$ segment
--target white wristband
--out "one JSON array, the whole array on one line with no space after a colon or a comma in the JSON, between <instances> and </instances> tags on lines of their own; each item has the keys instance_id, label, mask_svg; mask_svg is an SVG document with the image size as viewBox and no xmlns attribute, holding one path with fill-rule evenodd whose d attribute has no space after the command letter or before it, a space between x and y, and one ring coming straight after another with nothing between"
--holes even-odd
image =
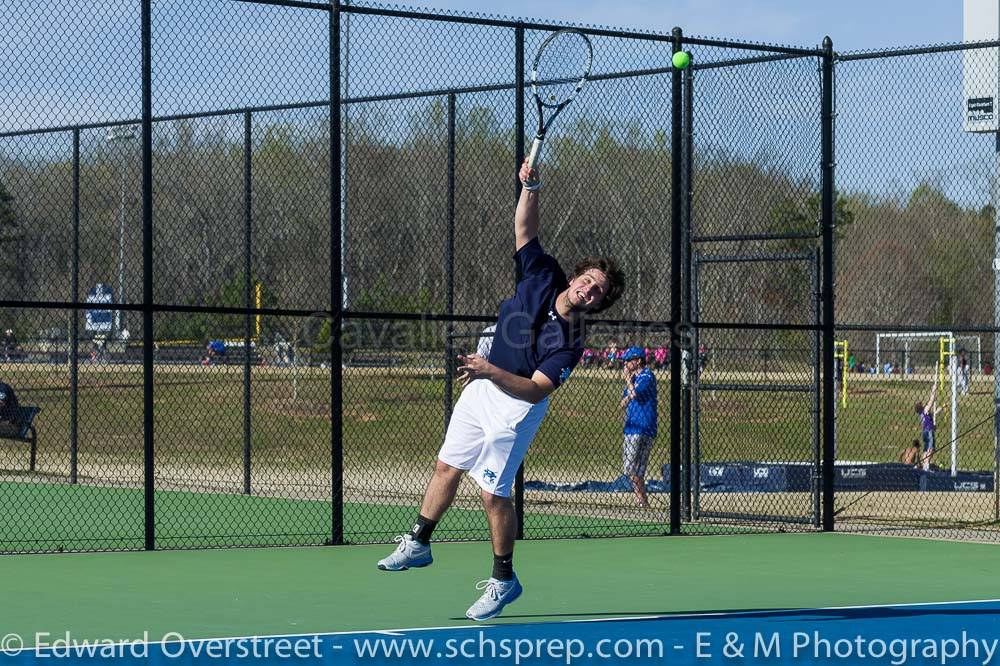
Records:
<instances>
[{"instance_id":1,"label":"white wristband","mask_svg":"<svg viewBox=\"0 0 1000 666\"><path fill-rule=\"evenodd\" d=\"M528 190L526 191L533 192L538 191L541 187L541 181L539 180L532 184L522 181L522 185L523 189Z\"/></svg>"}]
</instances>

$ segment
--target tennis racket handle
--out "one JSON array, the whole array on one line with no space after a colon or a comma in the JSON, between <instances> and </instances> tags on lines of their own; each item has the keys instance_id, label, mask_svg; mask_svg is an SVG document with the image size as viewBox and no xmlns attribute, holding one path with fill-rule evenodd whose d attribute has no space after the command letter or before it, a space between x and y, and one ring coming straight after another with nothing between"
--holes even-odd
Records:
<instances>
[{"instance_id":1,"label":"tennis racket handle","mask_svg":"<svg viewBox=\"0 0 1000 666\"><path fill-rule=\"evenodd\" d=\"M540 155L542 144L544 140L544 137L536 136L533 141L528 157L528 167L534 169Z\"/></svg>"}]
</instances>

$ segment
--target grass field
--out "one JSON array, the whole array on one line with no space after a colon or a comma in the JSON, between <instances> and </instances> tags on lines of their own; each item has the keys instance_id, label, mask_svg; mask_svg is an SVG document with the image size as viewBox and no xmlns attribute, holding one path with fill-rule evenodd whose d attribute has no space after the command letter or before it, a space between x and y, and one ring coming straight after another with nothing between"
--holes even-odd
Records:
<instances>
[{"instance_id":1,"label":"grass field","mask_svg":"<svg viewBox=\"0 0 1000 666\"><path fill-rule=\"evenodd\" d=\"M350 368L344 371L343 434L346 497L353 507L370 507L355 524L364 525L365 541L390 537L375 526L406 523L420 495L444 433L444 374L440 368ZM158 488L181 493L164 501L163 508L185 503L183 492L240 497L244 478L244 432L242 367L155 366L155 454ZM255 494L293 501L321 503L330 496L330 387L328 370L254 367L250 416L251 485ZM621 472L620 378L614 370L583 368L553 397L549 413L526 461L526 479L566 482L615 479ZM78 472L84 485L131 489L141 488L143 440L141 367L81 364L79 381ZM813 459L812 396L801 394L702 391L700 405L702 460L806 461ZM70 400L67 367L37 364L5 365L4 379L18 388L22 403L40 405L38 475L27 474L26 445L0 440L0 478L12 483L0 487L0 505L22 506L10 489L34 480L56 485L68 480L70 456ZM852 383L847 408L838 412L838 459L889 462L919 433L912 403L925 397L930 384L919 379L879 381L866 377ZM561 535L557 517L573 516L567 532L588 533L587 515L606 527L636 524L642 534L663 517L634 516L626 493L615 496L585 496L552 500L530 495L547 523L537 533ZM992 378L979 376L969 395L959 397L960 430L973 429L959 439L959 468L974 470L993 470ZM669 449L669 374L660 371L660 429L648 476L657 476ZM703 382L808 383L812 376L806 367L800 372L776 374L706 372ZM960 498L936 497L932 513L986 515L994 497L979 493ZM928 510L924 503L881 492L858 506L885 516ZM774 512L799 512L811 503L790 496L783 498L751 498ZM463 488L458 504L470 510L477 508L472 483ZM246 526L199 527L198 534L236 534ZM950 415L946 408L940 415L939 446L947 445ZM457 537L483 526L460 525ZM934 461L944 468L950 463L946 452ZM289 535L313 529L284 528ZM315 518L323 534L328 520ZM121 501L127 515L135 502ZM407 507L398 517L394 507Z\"/></svg>"},{"instance_id":2,"label":"grass field","mask_svg":"<svg viewBox=\"0 0 1000 666\"><path fill-rule=\"evenodd\" d=\"M385 462L387 457L407 462L433 458L444 432L442 371L400 368L351 368L344 372L344 449L349 464ZM223 462L233 452L243 455L242 372L240 367L159 366L155 371L155 424L158 462ZM571 475L617 469L620 456L621 413L618 404L620 381L612 370L581 369L552 399L550 411L530 454L531 467ZM705 459L804 460L811 459L811 397L786 394L702 391L701 405L702 445ZM282 466L312 468L317 458L324 463L329 451L329 373L318 369L253 368L251 418L253 455L264 462L280 456ZM929 385L921 381L853 381L847 408L838 411L838 459L894 461L899 450L919 434L913 401L925 399ZM79 435L80 456L142 456L142 368L131 366L80 366ZM70 407L67 368L35 364L5 365L4 377L19 390L22 402L41 405L43 412L38 418L43 465L56 465L68 453ZM993 431L988 420L993 414L991 377L975 382L969 395L959 396L960 431L980 424L958 440L961 469L994 469ZM660 372L660 427L669 430L668 373ZM704 381L763 381L763 375L707 372ZM947 444L950 414L947 408L939 416L939 444ZM810 375L798 372L794 377L806 384ZM787 377L770 375L766 381L785 382ZM666 437L659 437L658 446L666 450Z\"/></svg>"}]
</instances>

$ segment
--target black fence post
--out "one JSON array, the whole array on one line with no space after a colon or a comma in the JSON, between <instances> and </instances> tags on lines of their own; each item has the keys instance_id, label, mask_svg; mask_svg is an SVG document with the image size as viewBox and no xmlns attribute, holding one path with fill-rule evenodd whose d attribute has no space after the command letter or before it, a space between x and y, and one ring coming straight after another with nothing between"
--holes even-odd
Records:
<instances>
[{"instance_id":1,"label":"black fence post","mask_svg":"<svg viewBox=\"0 0 1000 666\"><path fill-rule=\"evenodd\" d=\"M691 294L691 306L693 341L692 345L696 355L693 362L692 385L692 453L693 457L691 487L692 495L692 518L696 520L700 517L701 509L700 499L701 489L701 436L700 429L701 415L700 388L701 380L700 375L701 369L700 360L697 356L697 350L701 349L699 323L700 319L699 290L699 252L692 247L690 261L691 276L690 281L692 289Z\"/></svg>"},{"instance_id":2,"label":"black fence post","mask_svg":"<svg viewBox=\"0 0 1000 666\"><path fill-rule=\"evenodd\" d=\"M517 174L525 157L525 146L524 135L525 127L524 114L525 92L524 82L525 78L525 63L524 58L525 38L523 25L518 25L515 29L515 122L516 126L515 167L515 174ZM524 539L524 463L522 462L515 477L514 494L515 510L517 526L516 531L516 539ZM515 203L519 199L522 186L519 178L515 178Z\"/></svg>"},{"instance_id":3,"label":"black fence post","mask_svg":"<svg viewBox=\"0 0 1000 666\"><path fill-rule=\"evenodd\" d=\"M1000 398L995 397L994 400L994 504L994 521L1000 522ZM994 388L995 393L1000 392L1000 388ZM998 141L1000 141L1000 133L998 133ZM994 358L998 358L995 353ZM995 337L998 334L994 332ZM998 371L994 368L994 372Z\"/></svg>"},{"instance_id":4,"label":"black fence post","mask_svg":"<svg viewBox=\"0 0 1000 666\"><path fill-rule=\"evenodd\" d=\"M447 98L447 123L448 143L447 166L447 219L445 261L446 289L446 312L450 317L454 315L454 242L455 220L455 199L456 117L456 94L450 93ZM454 384L452 368L454 353L453 338L454 332L454 321L449 319L446 329L444 376L444 405L445 429L449 425L452 412Z\"/></svg>"},{"instance_id":5,"label":"black fence post","mask_svg":"<svg viewBox=\"0 0 1000 666\"><path fill-rule=\"evenodd\" d=\"M78 481L78 384L79 311L75 306L70 315L70 342L68 351L70 372L70 482L75 485ZM79 267L80 245L79 233L80 215L80 129L73 129L72 182L72 247L71 270L71 299L74 306L79 303Z\"/></svg>"},{"instance_id":6,"label":"black fence post","mask_svg":"<svg viewBox=\"0 0 1000 666\"><path fill-rule=\"evenodd\" d=\"M823 253L817 248L814 252L811 274L811 283L815 329L812 334L811 357L813 376L812 426L813 434L813 476L815 480L812 488L813 501L814 527L822 527L821 487L823 487L821 475L823 455L821 444L821 417L823 413L822 400L822 375L820 371L821 361L823 311L821 286L822 262Z\"/></svg>"},{"instance_id":7,"label":"black fence post","mask_svg":"<svg viewBox=\"0 0 1000 666\"><path fill-rule=\"evenodd\" d=\"M992 192L992 202L994 210L994 270L993 274L994 288L993 316L994 318L992 371L993 375L994 419L994 520L1000 521L1000 382L997 378L1000 358L1000 267L996 263L1000 256L1000 182L994 181ZM1000 173L1000 130L994 135L994 161L996 173Z\"/></svg>"},{"instance_id":8,"label":"black fence post","mask_svg":"<svg viewBox=\"0 0 1000 666\"><path fill-rule=\"evenodd\" d=\"M691 310L692 286L691 258L692 210L693 186L692 182L694 154L693 139L693 92L693 69L690 62L683 74L684 91L683 98L684 147L683 154L683 216L681 229L682 235L682 319L687 349L686 365L682 369L683 376L682 435L683 450L682 511L684 520L691 520L691 485L692 481L691 420L692 412L691 385L692 367L697 367L697 347L690 347L690 328L692 320Z\"/></svg>"},{"instance_id":9,"label":"black fence post","mask_svg":"<svg viewBox=\"0 0 1000 666\"><path fill-rule=\"evenodd\" d=\"M681 444L681 382L683 341L678 334L682 311L682 225L684 196L682 178L683 174L682 97L682 71L674 68L671 74L671 93L672 99L671 128L671 294L670 416L670 487L669 530L672 535L679 534L681 525L681 490L680 486ZM682 30L676 26L672 32L674 54L682 50Z\"/></svg>"},{"instance_id":10,"label":"black fence post","mask_svg":"<svg viewBox=\"0 0 1000 666\"><path fill-rule=\"evenodd\" d=\"M342 201L340 171L341 157L341 133L340 26L341 14L338 0L332 0L329 15L329 139L330 233L330 329L331 399L331 497L332 506L331 545L344 544L343 442L342 397L343 380L342 327L343 304L342 229Z\"/></svg>"},{"instance_id":11,"label":"black fence post","mask_svg":"<svg viewBox=\"0 0 1000 666\"><path fill-rule=\"evenodd\" d=\"M252 201L252 115L248 110L243 117L244 133L243 144L244 230L244 258L245 306L248 310L254 307L254 293L252 274L252 230L253 224ZM254 316L247 312L244 317L245 331L244 342L243 393L243 492L247 495L252 493L251 476L251 445L252 425L251 402L251 346L252 328ZM256 342L259 348L260 340Z\"/></svg>"},{"instance_id":12,"label":"black fence post","mask_svg":"<svg viewBox=\"0 0 1000 666\"><path fill-rule=\"evenodd\" d=\"M145 550L155 550L155 524L154 501L155 480L154 453L153 348L154 344L153 325L153 236L152 221L153 217L152 140L152 21L151 10L152 0L142 0L141 21L142 62L141 67L142 95L141 145L142 179L141 195L142 205L143 289L142 311L143 315L143 377L144 399L144 493Z\"/></svg>"},{"instance_id":13,"label":"black fence post","mask_svg":"<svg viewBox=\"0 0 1000 666\"><path fill-rule=\"evenodd\" d=\"M835 192L834 114L834 57L832 40L827 36L823 42L822 69L821 154L822 183L821 200L823 261L822 268L823 340L822 348L823 384L822 388L823 416L822 503L823 507L822 531L834 531L834 523L835 388L834 357L835 351L834 264Z\"/></svg>"}]
</instances>

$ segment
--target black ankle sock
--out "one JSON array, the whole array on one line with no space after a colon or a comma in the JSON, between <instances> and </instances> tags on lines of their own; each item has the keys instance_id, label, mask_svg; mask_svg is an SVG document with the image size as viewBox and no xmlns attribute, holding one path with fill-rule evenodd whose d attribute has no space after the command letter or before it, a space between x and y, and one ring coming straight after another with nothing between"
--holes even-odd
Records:
<instances>
[{"instance_id":1,"label":"black ankle sock","mask_svg":"<svg viewBox=\"0 0 1000 666\"><path fill-rule=\"evenodd\" d=\"M494 554L492 577L502 581L509 581L513 579L513 552L506 555L498 555Z\"/></svg>"},{"instance_id":2,"label":"black ankle sock","mask_svg":"<svg viewBox=\"0 0 1000 666\"><path fill-rule=\"evenodd\" d=\"M433 531L437 524L437 521L431 520L422 515L418 515L417 521L411 529L410 533L415 540L425 545L429 544Z\"/></svg>"}]
</instances>

